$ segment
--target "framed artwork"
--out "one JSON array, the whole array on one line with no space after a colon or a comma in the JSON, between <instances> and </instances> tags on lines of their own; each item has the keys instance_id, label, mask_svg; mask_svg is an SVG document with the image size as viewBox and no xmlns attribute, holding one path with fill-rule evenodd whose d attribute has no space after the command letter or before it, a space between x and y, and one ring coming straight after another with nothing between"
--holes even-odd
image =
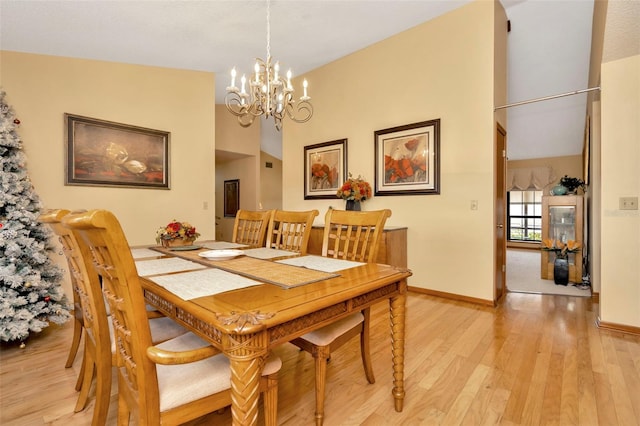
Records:
<instances>
[{"instance_id":1,"label":"framed artwork","mask_svg":"<svg viewBox=\"0 0 640 426\"><path fill-rule=\"evenodd\" d=\"M169 132L145 128L74 115L65 113L66 145L65 185L78 185L141 188L169 189Z\"/></svg>"},{"instance_id":2,"label":"framed artwork","mask_svg":"<svg viewBox=\"0 0 640 426\"><path fill-rule=\"evenodd\" d=\"M347 139L341 139L328 142L306 146L304 148L304 199L334 199L338 190L346 178L347 162Z\"/></svg>"},{"instance_id":3,"label":"framed artwork","mask_svg":"<svg viewBox=\"0 0 640 426\"><path fill-rule=\"evenodd\" d=\"M224 180L224 217L235 217L239 209L240 198L239 197L239 179L232 180Z\"/></svg>"},{"instance_id":4,"label":"framed artwork","mask_svg":"<svg viewBox=\"0 0 640 426\"><path fill-rule=\"evenodd\" d=\"M440 155L439 151L440 139L440 119L436 119L417 123L380 130L374 132L375 152L375 187L374 191L376 196L395 195L440 194Z\"/></svg>"}]
</instances>

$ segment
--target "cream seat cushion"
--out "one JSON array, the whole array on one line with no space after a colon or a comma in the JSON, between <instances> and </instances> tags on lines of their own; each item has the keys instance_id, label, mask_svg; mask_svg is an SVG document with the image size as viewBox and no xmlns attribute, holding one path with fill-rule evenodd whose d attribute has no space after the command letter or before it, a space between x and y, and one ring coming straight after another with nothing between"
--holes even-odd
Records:
<instances>
[{"instance_id":1,"label":"cream seat cushion","mask_svg":"<svg viewBox=\"0 0 640 426\"><path fill-rule=\"evenodd\" d=\"M152 341L154 344L161 343L170 339L172 339L182 335L188 332L188 330L170 318L168 317L157 318L149 319L149 325L151 333ZM109 317L108 323L111 345L111 350L112 354L115 353L116 348L113 327L113 323Z\"/></svg>"},{"instance_id":2,"label":"cream seat cushion","mask_svg":"<svg viewBox=\"0 0 640 426\"><path fill-rule=\"evenodd\" d=\"M156 369L159 388L160 411L163 412L187 403L225 390L230 388L230 364L228 358L221 353L212 357L192 363L176 365L156 365ZM209 345L208 343L191 332L155 346L161 349L173 351L182 351ZM282 363L279 357L271 355L267 360L262 375L272 374L280 370Z\"/></svg>"},{"instance_id":3,"label":"cream seat cushion","mask_svg":"<svg viewBox=\"0 0 640 426\"><path fill-rule=\"evenodd\" d=\"M301 338L317 346L327 346L337 338L348 331L359 323L364 322L364 317L361 312L357 312L321 328L313 331L301 336Z\"/></svg>"}]
</instances>

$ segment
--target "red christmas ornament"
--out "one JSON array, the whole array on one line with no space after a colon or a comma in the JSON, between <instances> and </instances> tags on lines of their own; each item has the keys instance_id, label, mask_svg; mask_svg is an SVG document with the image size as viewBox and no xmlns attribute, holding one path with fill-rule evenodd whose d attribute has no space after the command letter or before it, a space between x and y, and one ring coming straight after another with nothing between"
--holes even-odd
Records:
<instances>
[{"instance_id":1,"label":"red christmas ornament","mask_svg":"<svg viewBox=\"0 0 640 426\"><path fill-rule=\"evenodd\" d=\"M44 299L45 302L49 302L50 301L50 297L48 296L47 295Z\"/></svg>"},{"instance_id":2,"label":"red christmas ornament","mask_svg":"<svg viewBox=\"0 0 640 426\"><path fill-rule=\"evenodd\" d=\"M14 124L18 125L20 124L20 120L16 118L13 122L14 122Z\"/></svg>"}]
</instances>

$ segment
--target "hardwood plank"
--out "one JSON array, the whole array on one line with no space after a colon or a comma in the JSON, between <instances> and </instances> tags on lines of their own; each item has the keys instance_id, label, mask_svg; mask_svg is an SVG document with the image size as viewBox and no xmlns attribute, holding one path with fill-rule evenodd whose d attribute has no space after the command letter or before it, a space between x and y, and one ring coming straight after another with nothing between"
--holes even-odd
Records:
<instances>
[{"instance_id":1,"label":"hardwood plank","mask_svg":"<svg viewBox=\"0 0 640 426\"><path fill-rule=\"evenodd\" d=\"M372 307L371 342L376 384L368 384L364 376L357 338L333 354L328 367L325 425L529 425L544 424L619 425L640 424L640 337L599 329L595 325L597 306L592 299L509 293L498 307L494 308L411 293L407 302L407 319L405 381L406 398L403 413L395 412L390 392L392 380L388 304L382 303ZM94 403L92 399L85 411L73 413L77 394L74 387L80 365L81 353L72 368L63 368L72 335L72 324L53 326L30 339L23 350L14 344L2 344L0 352L0 424L12 426L35 425L85 426L90 424ZM314 400L314 367L312 358L292 345L284 344L274 350L284 360L279 382L279 425L313 424ZM230 409L189 422L188 426L231 425ZM114 384L107 426L116 426L117 388Z\"/></svg>"}]
</instances>

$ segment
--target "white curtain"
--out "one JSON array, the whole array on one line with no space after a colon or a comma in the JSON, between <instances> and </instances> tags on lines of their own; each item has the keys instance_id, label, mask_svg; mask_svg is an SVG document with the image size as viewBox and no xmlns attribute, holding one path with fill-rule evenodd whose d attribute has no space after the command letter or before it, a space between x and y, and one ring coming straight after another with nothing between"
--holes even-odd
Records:
<instances>
[{"instance_id":1,"label":"white curtain","mask_svg":"<svg viewBox=\"0 0 640 426\"><path fill-rule=\"evenodd\" d=\"M533 189L542 190L549 184L555 181L556 177L551 167L545 166L540 167L518 168L509 168L507 171L507 178L506 185L507 191L514 190L522 190Z\"/></svg>"}]
</instances>

